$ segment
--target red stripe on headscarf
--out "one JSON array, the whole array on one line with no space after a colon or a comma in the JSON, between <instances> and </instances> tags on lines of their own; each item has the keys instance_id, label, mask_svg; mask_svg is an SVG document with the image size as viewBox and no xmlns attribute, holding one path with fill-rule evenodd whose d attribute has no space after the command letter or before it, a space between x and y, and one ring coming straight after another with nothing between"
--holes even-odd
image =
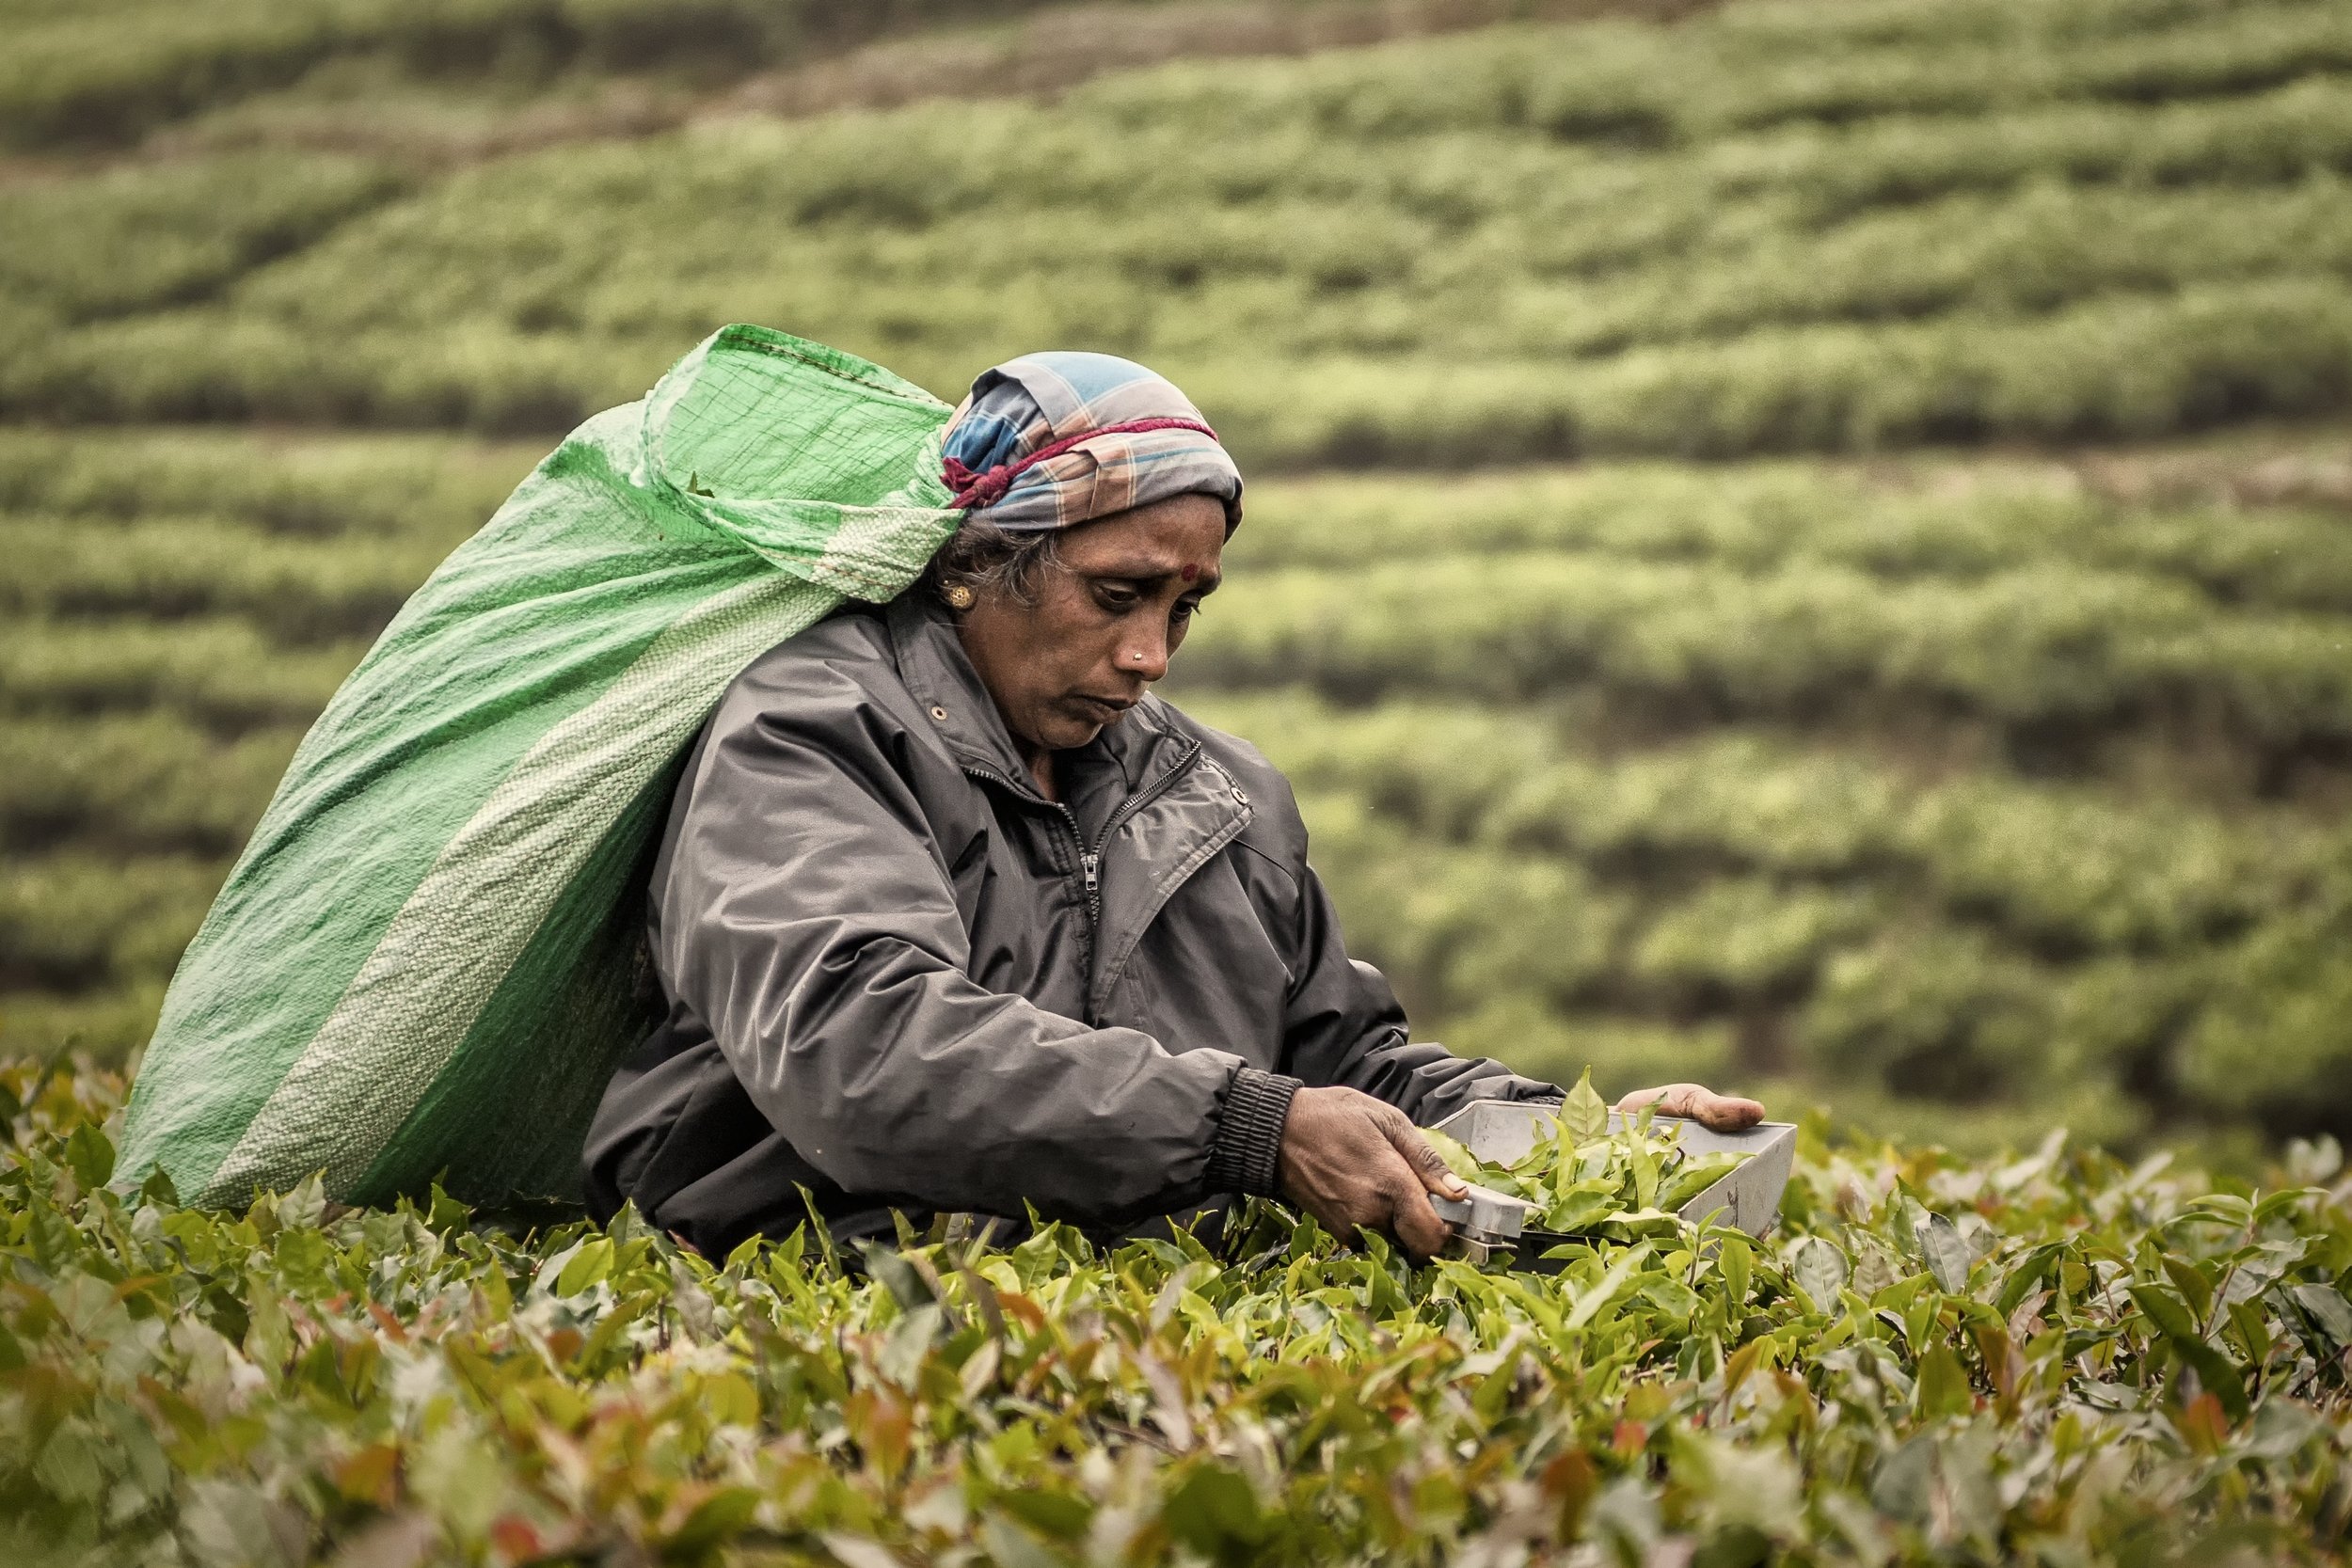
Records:
<instances>
[{"instance_id":1,"label":"red stripe on headscarf","mask_svg":"<svg viewBox=\"0 0 2352 1568\"><path fill-rule=\"evenodd\" d=\"M966 511L989 506L1001 498L1022 472L1101 436L1168 429L1191 430L1218 440L1215 430L1203 422L1174 417L1153 417L1109 424L1059 439L1014 462L997 465L977 475L960 459L950 456L945 462L942 478L953 494L951 508Z\"/></svg>"}]
</instances>

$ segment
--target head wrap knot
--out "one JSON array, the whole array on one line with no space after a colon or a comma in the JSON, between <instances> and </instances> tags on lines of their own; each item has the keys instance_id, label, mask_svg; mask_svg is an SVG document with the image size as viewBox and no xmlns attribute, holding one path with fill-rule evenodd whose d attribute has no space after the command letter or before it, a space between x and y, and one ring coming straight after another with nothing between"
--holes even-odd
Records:
<instances>
[{"instance_id":1,"label":"head wrap knot","mask_svg":"<svg viewBox=\"0 0 2352 1568\"><path fill-rule=\"evenodd\" d=\"M951 505L997 527L1021 531L1061 529L1177 495L1197 493L1214 496L1225 506L1229 533L1240 518L1241 476L1211 428L1177 388L1143 367L1112 356L1058 352L1024 356L980 375L946 431L943 479L954 496Z\"/></svg>"}]
</instances>

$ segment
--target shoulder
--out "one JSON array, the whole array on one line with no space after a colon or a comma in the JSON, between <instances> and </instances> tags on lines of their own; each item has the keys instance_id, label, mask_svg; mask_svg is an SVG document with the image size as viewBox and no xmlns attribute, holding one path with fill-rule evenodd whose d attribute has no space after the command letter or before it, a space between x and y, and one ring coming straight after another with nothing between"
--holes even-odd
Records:
<instances>
[{"instance_id":1,"label":"shoulder","mask_svg":"<svg viewBox=\"0 0 2352 1568\"><path fill-rule=\"evenodd\" d=\"M915 705L899 673L886 623L868 607L850 606L762 653L734 677L707 724L707 750L763 752L779 745L836 755L900 753L909 732L917 728Z\"/></svg>"},{"instance_id":2,"label":"shoulder","mask_svg":"<svg viewBox=\"0 0 2352 1568\"><path fill-rule=\"evenodd\" d=\"M884 621L867 607L850 606L800 631L754 658L731 682L720 703L716 721L723 724L749 722L765 715L803 713L904 692Z\"/></svg>"}]
</instances>

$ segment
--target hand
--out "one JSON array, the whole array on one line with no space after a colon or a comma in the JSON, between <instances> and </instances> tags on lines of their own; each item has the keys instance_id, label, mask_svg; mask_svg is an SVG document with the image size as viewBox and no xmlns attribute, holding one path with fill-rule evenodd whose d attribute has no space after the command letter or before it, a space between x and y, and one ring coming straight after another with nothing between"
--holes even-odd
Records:
<instances>
[{"instance_id":1,"label":"hand","mask_svg":"<svg viewBox=\"0 0 2352 1568\"><path fill-rule=\"evenodd\" d=\"M1764 1118L1765 1108L1755 1100L1719 1095L1698 1084L1683 1083L1633 1091L1621 1099L1615 1108L1624 1116L1632 1117L1647 1106L1658 1115L1692 1119L1710 1130L1721 1132L1738 1132L1753 1126Z\"/></svg>"},{"instance_id":2,"label":"hand","mask_svg":"<svg viewBox=\"0 0 2352 1568\"><path fill-rule=\"evenodd\" d=\"M1278 1172L1282 1196L1308 1212L1342 1242L1352 1239L1359 1228L1386 1229L1417 1259L1425 1260L1445 1245L1451 1231L1428 1203L1429 1193L1458 1198L1468 1190L1400 1109L1353 1088L1299 1088L1292 1099L1279 1152Z\"/></svg>"}]
</instances>

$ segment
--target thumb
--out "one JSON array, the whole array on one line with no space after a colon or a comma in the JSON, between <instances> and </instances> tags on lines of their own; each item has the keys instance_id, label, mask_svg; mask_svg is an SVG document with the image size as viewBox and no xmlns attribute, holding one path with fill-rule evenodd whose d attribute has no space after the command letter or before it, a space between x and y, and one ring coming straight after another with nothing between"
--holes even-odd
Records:
<instances>
[{"instance_id":1,"label":"thumb","mask_svg":"<svg viewBox=\"0 0 2352 1568\"><path fill-rule=\"evenodd\" d=\"M1468 1193L1468 1187L1447 1165L1436 1149L1402 1114L1382 1118L1382 1129L1390 1141L1428 1191L1452 1198L1460 1198Z\"/></svg>"}]
</instances>

